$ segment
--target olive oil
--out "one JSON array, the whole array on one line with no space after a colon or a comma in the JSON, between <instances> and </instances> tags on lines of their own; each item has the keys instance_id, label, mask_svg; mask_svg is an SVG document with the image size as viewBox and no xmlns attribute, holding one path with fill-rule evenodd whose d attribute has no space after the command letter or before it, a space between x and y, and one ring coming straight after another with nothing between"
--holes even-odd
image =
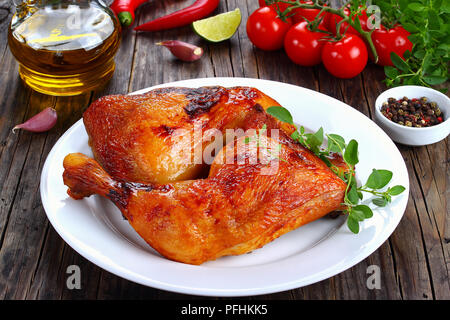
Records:
<instances>
[{"instance_id":1,"label":"olive oil","mask_svg":"<svg viewBox=\"0 0 450 320\"><path fill-rule=\"evenodd\" d=\"M19 12L13 17L8 36L9 46L13 54L19 63L19 75L25 83L35 90L49 95L64 96L77 95L92 90L107 83L113 75L115 67L114 58L120 43L120 26L114 14L96 1L84 1L66 2L54 1L50 4L26 7L25 11Z\"/></svg>"}]
</instances>

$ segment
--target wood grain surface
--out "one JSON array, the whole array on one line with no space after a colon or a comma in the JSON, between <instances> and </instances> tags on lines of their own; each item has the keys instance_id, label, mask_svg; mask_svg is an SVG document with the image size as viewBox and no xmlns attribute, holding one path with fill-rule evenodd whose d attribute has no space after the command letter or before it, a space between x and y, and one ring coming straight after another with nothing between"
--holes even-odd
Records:
<instances>
[{"instance_id":1,"label":"wood grain surface","mask_svg":"<svg viewBox=\"0 0 450 320\"><path fill-rule=\"evenodd\" d=\"M10 1L0 0L0 254L0 299L194 299L198 297L162 291L130 282L105 271L83 258L63 241L50 224L42 206L39 191L40 172L47 155L60 136L75 122L81 118L82 113L93 100L106 94L125 93L167 82L193 78L227 76L269 79L297 85L318 91L343 101L372 118L375 99L385 89L383 69L370 63L362 74L351 80L341 80L331 77L323 67L304 68L292 64L283 51L265 52L255 49L248 40L245 30L245 22L249 13L258 8L257 0L223 0L216 13L241 8L243 22L232 40L217 44L206 43L193 33L190 27L154 33L135 33L132 29L124 30L121 47L116 57L117 68L114 77L106 87L95 92L71 98L50 97L32 91L23 85L18 76L18 66L8 48L7 31L14 9ZM407 165L411 187L409 202L403 218L392 236L376 251L366 259L352 268L334 277L306 287L278 293L246 298L255 299L450 299L449 275L450 257L450 231L447 201L449 197L449 143L448 139L429 146L415 148L398 145ZM13 134L11 128L48 106L56 107L59 117L58 125L48 133L36 134L20 131ZM205 57L194 63L185 63L175 60L167 50L154 44L167 39L178 39L197 44L205 48ZM136 23L142 23L186 6L187 1L168 0L164 1L152 0L140 9ZM82 275L81 290L69 290L66 286L66 267L76 264L80 267ZM367 267L375 264L381 269L381 289L367 289Z\"/></svg>"}]
</instances>

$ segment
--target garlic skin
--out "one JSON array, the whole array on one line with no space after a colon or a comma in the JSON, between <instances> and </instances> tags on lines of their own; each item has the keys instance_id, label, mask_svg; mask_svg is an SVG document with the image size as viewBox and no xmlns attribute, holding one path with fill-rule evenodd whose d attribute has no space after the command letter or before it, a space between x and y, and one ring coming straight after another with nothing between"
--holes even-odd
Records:
<instances>
[{"instance_id":1,"label":"garlic skin","mask_svg":"<svg viewBox=\"0 0 450 320\"><path fill-rule=\"evenodd\" d=\"M32 132L44 132L49 130L55 126L57 122L57 113L55 109L49 107L29 119L25 122L21 124L17 125L11 130L15 133L15 130L20 129Z\"/></svg>"},{"instance_id":2,"label":"garlic skin","mask_svg":"<svg viewBox=\"0 0 450 320\"><path fill-rule=\"evenodd\" d=\"M164 46L169 49L174 56L183 61L190 62L198 60L202 57L204 52L202 48L182 41L176 40L169 40L161 42L156 44L159 45Z\"/></svg>"}]
</instances>

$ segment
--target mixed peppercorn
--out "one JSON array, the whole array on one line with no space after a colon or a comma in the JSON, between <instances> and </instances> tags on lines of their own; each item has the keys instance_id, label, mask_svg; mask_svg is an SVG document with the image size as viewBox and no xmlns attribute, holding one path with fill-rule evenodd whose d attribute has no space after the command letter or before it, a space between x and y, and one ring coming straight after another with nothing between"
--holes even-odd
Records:
<instances>
[{"instance_id":1,"label":"mixed peppercorn","mask_svg":"<svg viewBox=\"0 0 450 320\"><path fill-rule=\"evenodd\" d=\"M387 102L384 102L381 108L381 113L387 118L395 123L409 127L429 127L443 123L444 116L436 103L437 102L431 102L425 97L418 99L409 99L406 97L400 98L402 99L389 98Z\"/></svg>"}]
</instances>

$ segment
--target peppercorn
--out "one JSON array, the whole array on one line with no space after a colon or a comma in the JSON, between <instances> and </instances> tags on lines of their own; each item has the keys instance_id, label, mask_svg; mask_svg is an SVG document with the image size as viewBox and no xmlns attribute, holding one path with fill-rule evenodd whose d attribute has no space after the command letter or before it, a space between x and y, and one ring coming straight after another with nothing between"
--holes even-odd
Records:
<instances>
[{"instance_id":1,"label":"peppercorn","mask_svg":"<svg viewBox=\"0 0 450 320\"><path fill-rule=\"evenodd\" d=\"M405 97L398 99L392 98L387 98L387 101L382 103L381 112L385 117L394 122L401 125L418 128L425 127L429 127L443 122L443 117L442 112L438 107L436 102L430 102L427 97L409 99Z\"/></svg>"}]
</instances>

